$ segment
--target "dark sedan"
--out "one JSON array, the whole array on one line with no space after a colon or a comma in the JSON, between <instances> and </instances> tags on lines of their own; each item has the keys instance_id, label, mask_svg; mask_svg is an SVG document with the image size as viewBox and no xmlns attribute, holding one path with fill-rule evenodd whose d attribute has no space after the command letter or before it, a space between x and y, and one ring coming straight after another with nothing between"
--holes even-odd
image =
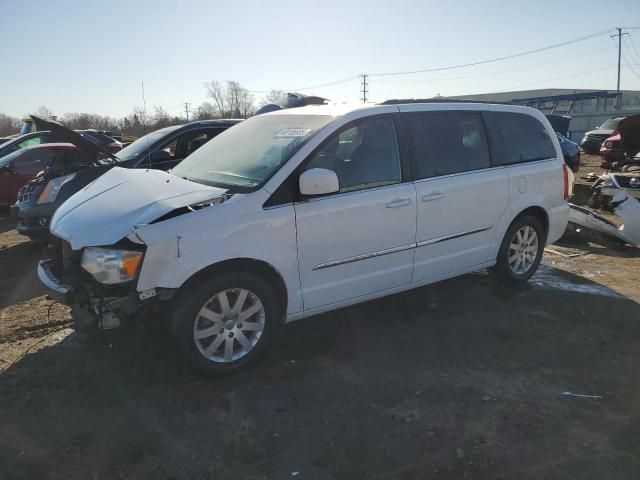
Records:
<instances>
[{"instance_id":1,"label":"dark sedan","mask_svg":"<svg viewBox=\"0 0 640 480\"><path fill-rule=\"evenodd\" d=\"M56 123L37 119L39 128L47 128L71 143L76 152L74 158L60 158L46 169L43 175L28 183L19 191L18 200L12 208L12 213L18 220L18 231L34 240L46 240L49 236L49 222L55 211L64 201L108 170L116 166L131 168L150 168L166 170L175 166L183 159L210 139L239 122L241 120L218 120L197 122L164 128L146 135L114 155L81 134Z\"/></svg>"}]
</instances>

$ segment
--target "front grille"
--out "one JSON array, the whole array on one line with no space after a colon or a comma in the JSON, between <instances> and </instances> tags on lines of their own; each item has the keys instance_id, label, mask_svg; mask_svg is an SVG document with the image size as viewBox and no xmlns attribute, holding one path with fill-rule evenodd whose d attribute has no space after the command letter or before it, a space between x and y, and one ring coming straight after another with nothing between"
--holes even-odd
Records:
<instances>
[{"instance_id":1,"label":"front grille","mask_svg":"<svg viewBox=\"0 0 640 480\"><path fill-rule=\"evenodd\" d=\"M604 134L587 134L585 139L592 141L600 142L600 143L607 139L610 135Z\"/></svg>"},{"instance_id":2,"label":"front grille","mask_svg":"<svg viewBox=\"0 0 640 480\"><path fill-rule=\"evenodd\" d=\"M18 203L25 202L30 200L36 196L36 190L38 190L38 185L33 185L27 184L20 188L18 194L17 201Z\"/></svg>"},{"instance_id":3,"label":"front grille","mask_svg":"<svg viewBox=\"0 0 640 480\"><path fill-rule=\"evenodd\" d=\"M611 150L621 150L621 141L606 141L605 143L605 147Z\"/></svg>"}]
</instances>

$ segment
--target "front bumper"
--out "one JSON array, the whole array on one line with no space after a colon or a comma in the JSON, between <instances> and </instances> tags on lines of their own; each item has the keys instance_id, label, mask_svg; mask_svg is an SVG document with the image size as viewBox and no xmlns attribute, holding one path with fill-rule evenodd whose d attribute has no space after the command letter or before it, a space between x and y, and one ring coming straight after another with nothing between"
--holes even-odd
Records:
<instances>
[{"instance_id":1,"label":"front bumper","mask_svg":"<svg viewBox=\"0 0 640 480\"><path fill-rule=\"evenodd\" d=\"M43 260L38 263L37 271L38 277L45 286L57 294L64 297L74 289L56 278L52 271L51 260Z\"/></svg>"},{"instance_id":2,"label":"front bumper","mask_svg":"<svg viewBox=\"0 0 640 480\"><path fill-rule=\"evenodd\" d=\"M35 241L46 241L52 238L49 228L50 221L55 208L51 205L30 205L29 202L17 203L11 207L12 216L16 222L16 230L22 235L26 236Z\"/></svg>"},{"instance_id":3,"label":"front bumper","mask_svg":"<svg viewBox=\"0 0 640 480\"><path fill-rule=\"evenodd\" d=\"M592 154L597 154L600 150L603 142L593 139L583 139L580 146L585 153Z\"/></svg>"}]
</instances>

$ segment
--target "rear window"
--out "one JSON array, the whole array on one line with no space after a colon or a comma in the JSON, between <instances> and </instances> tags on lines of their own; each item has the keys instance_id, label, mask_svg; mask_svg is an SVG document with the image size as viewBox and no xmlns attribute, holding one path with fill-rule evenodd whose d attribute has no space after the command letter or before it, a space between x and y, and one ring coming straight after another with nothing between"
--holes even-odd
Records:
<instances>
[{"instance_id":1,"label":"rear window","mask_svg":"<svg viewBox=\"0 0 640 480\"><path fill-rule=\"evenodd\" d=\"M556 154L553 142L543 124L533 117L525 114L506 112L486 112L485 117L492 142L494 162L498 164L506 165L555 158Z\"/></svg>"},{"instance_id":2,"label":"rear window","mask_svg":"<svg viewBox=\"0 0 640 480\"><path fill-rule=\"evenodd\" d=\"M488 168L491 164L487 140L481 115L474 112L429 112L407 114L408 124L412 134L413 166L414 175L416 179L421 179Z\"/></svg>"}]
</instances>

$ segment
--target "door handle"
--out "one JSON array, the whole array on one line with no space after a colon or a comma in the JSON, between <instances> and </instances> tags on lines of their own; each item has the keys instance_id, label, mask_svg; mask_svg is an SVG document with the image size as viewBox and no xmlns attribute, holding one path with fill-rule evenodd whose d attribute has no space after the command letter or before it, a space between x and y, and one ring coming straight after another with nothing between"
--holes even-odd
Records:
<instances>
[{"instance_id":1,"label":"door handle","mask_svg":"<svg viewBox=\"0 0 640 480\"><path fill-rule=\"evenodd\" d=\"M422 196L422 200L423 202L427 202L437 200L445 197L447 193L439 192L431 192L433 193L429 193Z\"/></svg>"},{"instance_id":2,"label":"door handle","mask_svg":"<svg viewBox=\"0 0 640 480\"><path fill-rule=\"evenodd\" d=\"M411 199L406 198L404 199L395 199L387 203L386 206L388 208L395 208L412 205L411 204Z\"/></svg>"}]
</instances>

